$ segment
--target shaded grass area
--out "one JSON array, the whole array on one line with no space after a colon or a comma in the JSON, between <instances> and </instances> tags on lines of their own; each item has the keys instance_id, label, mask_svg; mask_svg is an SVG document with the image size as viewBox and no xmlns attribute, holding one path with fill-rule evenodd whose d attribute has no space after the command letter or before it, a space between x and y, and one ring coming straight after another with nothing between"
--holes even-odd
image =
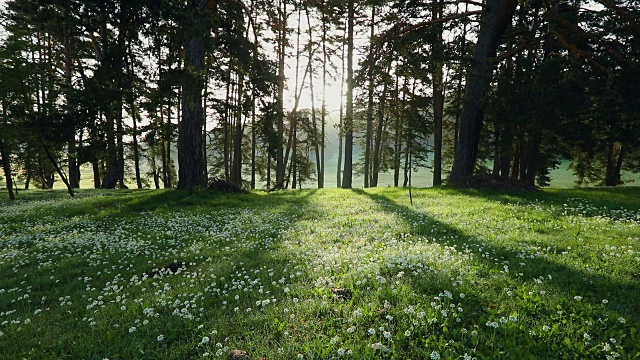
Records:
<instances>
[{"instance_id":1,"label":"shaded grass area","mask_svg":"<svg viewBox=\"0 0 640 360\"><path fill-rule=\"evenodd\" d=\"M561 190L506 194L474 190L417 189L411 206L406 189L308 190L265 194L222 195L206 192L81 190L77 199L67 199L62 192L21 192L17 203L0 202L0 354L0 358L226 358L230 349L245 349L255 358L462 358L640 358L638 327L640 320L640 188ZM334 288L348 288L353 295L345 299L333 296ZM176 272L167 268L171 263L184 264Z\"/></svg>"}]
</instances>

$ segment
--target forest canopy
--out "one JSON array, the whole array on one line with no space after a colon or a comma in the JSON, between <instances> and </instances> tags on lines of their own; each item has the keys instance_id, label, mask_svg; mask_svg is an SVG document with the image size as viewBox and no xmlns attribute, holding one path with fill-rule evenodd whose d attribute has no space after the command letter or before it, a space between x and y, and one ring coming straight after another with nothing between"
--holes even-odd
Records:
<instances>
[{"instance_id":1,"label":"forest canopy","mask_svg":"<svg viewBox=\"0 0 640 360\"><path fill-rule=\"evenodd\" d=\"M1 16L0 71L0 150L5 184L12 199L19 180L26 187L51 188L58 177L71 193L80 186L81 169L91 169L95 188L191 188L222 180L239 188L294 189L305 183L324 188L327 173L336 173L338 187L378 187L380 173L393 173L393 186L409 186L412 170L428 166L433 171L433 185L466 186L476 174L532 186L549 185L549 172L567 160L579 184L623 185L621 171L640 172L640 25L640 5L630 0L563 1L559 0L432 1L240 0L120 0L116 1L38 0L6 0ZM336 91L339 84L339 110L332 114L328 100ZM328 153L337 159L333 172L325 169ZM326 141L335 125L339 144ZM354 174L363 177L365 184L354 184Z\"/></svg>"}]
</instances>

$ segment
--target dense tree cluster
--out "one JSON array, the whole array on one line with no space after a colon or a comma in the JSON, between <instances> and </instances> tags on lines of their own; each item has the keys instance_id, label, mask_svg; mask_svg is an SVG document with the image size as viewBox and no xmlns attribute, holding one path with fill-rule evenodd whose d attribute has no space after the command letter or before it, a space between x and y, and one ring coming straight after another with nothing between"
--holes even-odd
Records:
<instances>
[{"instance_id":1,"label":"dense tree cluster","mask_svg":"<svg viewBox=\"0 0 640 360\"><path fill-rule=\"evenodd\" d=\"M364 187L376 187L381 172L394 172L394 186L407 185L414 167L432 166L435 186L441 185L446 175L450 184L459 185L479 170L532 185L548 185L550 171L562 160L569 160L580 184L620 185L622 170L640 171L640 35L638 3L627 0L566 1L562 0L428 1L338 0L116 0L13 0L6 2L1 21L3 32L0 47L0 152L5 182L12 198L17 177L24 185L51 188L57 174L72 194L80 183L81 167L91 165L95 188L156 187L183 189L206 185L208 178L221 178L237 186L255 187L261 182L269 189L295 188L315 180L319 188L324 187L326 138L331 124L326 102L327 84L333 80L344 84L344 104L340 104L337 185L352 188L354 174L364 175ZM287 65L295 66L295 79L287 79ZM302 97L309 97L312 105L307 109L300 106Z\"/></svg>"}]
</instances>

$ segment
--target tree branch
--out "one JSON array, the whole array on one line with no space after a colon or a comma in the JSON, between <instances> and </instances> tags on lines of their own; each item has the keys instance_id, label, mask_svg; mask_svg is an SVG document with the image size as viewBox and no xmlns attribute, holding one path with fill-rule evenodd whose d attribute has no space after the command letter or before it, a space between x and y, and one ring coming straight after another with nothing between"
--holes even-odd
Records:
<instances>
[{"instance_id":1,"label":"tree branch","mask_svg":"<svg viewBox=\"0 0 640 360\"><path fill-rule=\"evenodd\" d=\"M610 45L606 43L592 34L587 32L578 26L562 18L551 11L550 16L559 23L563 25L569 30L573 31L573 32L586 37L604 48L616 58L622 62L628 62L631 60L623 54L616 50ZM556 31L552 32L558 37L560 35Z\"/></svg>"},{"instance_id":2,"label":"tree branch","mask_svg":"<svg viewBox=\"0 0 640 360\"><path fill-rule=\"evenodd\" d=\"M396 33L392 35L403 35L406 33L417 30L424 27L435 24L441 23L460 18L468 16L481 14L484 10L473 10L475 11L470 11L462 13L452 15L419 23L414 25L412 25L400 30Z\"/></svg>"},{"instance_id":3,"label":"tree branch","mask_svg":"<svg viewBox=\"0 0 640 360\"><path fill-rule=\"evenodd\" d=\"M618 15L625 20L630 23L631 27L638 33L640 34L640 25L637 18L630 14L626 11L616 5L614 1L610 0L595 0L604 6L614 11Z\"/></svg>"},{"instance_id":4,"label":"tree branch","mask_svg":"<svg viewBox=\"0 0 640 360\"><path fill-rule=\"evenodd\" d=\"M504 60L509 57L514 55L525 49L529 48L531 46L540 42L541 41L551 33L549 32L548 32L543 35L537 38L536 38L529 42L523 42L519 45L518 46L499 55L493 60L497 63L498 63Z\"/></svg>"},{"instance_id":5,"label":"tree branch","mask_svg":"<svg viewBox=\"0 0 640 360\"><path fill-rule=\"evenodd\" d=\"M554 30L550 31L559 41L564 47L573 53L579 58L584 58L609 76L612 76L612 71L607 68L590 57L588 56L587 52L583 51L579 49L574 45L570 44L561 34Z\"/></svg>"},{"instance_id":6,"label":"tree branch","mask_svg":"<svg viewBox=\"0 0 640 360\"><path fill-rule=\"evenodd\" d=\"M486 8L487 5L482 2L469 0L458 0L451 2L455 4L459 4L461 3L473 5L478 6L482 8Z\"/></svg>"},{"instance_id":7,"label":"tree branch","mask_svg":"<svg viewBox=\"0 0 640 360\"><path fill-rule=\"evenodd\" d=\"M103 59L103 54L102 49L95 36L92 32L87 32L87 34L92 43L98 61L102 61Z\"/></svg>"},{"instance_id":8,"label":"tree branch","mask_svg":"<svg viewBox=\"0 0 640 360\"><path fill-rule=\"evenodd\" d=\"M417 24L408 26L402 29L398 30L397 29L401 24L399 23L383 34L376 42L374 47L374 51L372 51L373 57L377 56L377 54L382 45L388 41L387 39L393 36L402 36L407 33L413 31L417 30L421 28L435 24L441 23L460 18L468 16L481 14L484 10L476 10L472 11L469 11L444 17L422 22Z\"/></svg>"}]
</instances>

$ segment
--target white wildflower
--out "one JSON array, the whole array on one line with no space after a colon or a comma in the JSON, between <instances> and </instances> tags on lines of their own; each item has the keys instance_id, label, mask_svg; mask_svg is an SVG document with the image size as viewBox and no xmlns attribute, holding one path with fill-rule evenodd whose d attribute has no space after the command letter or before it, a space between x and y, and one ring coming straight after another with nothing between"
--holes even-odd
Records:
<instances>
[{"instance_id":1,"label":"white wildflower","mask_svg":"<svg viewBox=\"0 0 640 360\"><path fill-rule=\"evenodd\" d=\"M370 347L376 350L380 350L383 352L390 352L391 350L381 343L379 342L369 345L372 346Z\"/></svg>"}]
</instances>

